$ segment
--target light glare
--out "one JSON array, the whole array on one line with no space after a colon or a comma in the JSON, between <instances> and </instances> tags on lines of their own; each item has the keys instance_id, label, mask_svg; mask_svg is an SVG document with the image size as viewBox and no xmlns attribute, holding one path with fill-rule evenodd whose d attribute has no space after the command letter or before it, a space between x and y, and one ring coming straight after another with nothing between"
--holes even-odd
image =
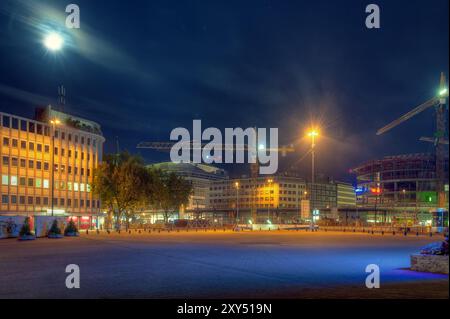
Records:
<instances>
[{"instance_id":1,"label":"light glare","mask_svg":"<svg viewBox=\"0 0 450 319\"><path fill-rule=\"evenodd\" d=\"M53 51L57 51L61 49L64 41L61 35L55 32L52 32L46 36L44 40L44 44L49 50Z\"/></svg>"}]
</instances>

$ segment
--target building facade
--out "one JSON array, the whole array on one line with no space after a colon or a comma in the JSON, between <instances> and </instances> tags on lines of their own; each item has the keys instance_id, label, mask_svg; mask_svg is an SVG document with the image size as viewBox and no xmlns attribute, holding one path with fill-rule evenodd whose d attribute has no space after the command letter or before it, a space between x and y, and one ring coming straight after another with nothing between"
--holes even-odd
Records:
<instances>
[{"instance_id":1,"label":"building facade","mask_svg":"<svg viewBox=\"0 0 450 319\"><path fill-rule=\"evenodd\" d=\"M0 153L2 158L0 164L1 178L1 198L0 215L55 215L87 217L92 222L92 216L97 215L102 211L99 199L95 197L91 191L93 172L102 158L103 144L105 140L97 123L57 111L49 107L42 109L37 109L35 119L30 119L10 114L0 113L1 126L0 131Z\"/></svg>"},{"instance_id":2,"label":"building facade","mask_svg":"<svg viewBox=\"0 0 450 319\"><path fill-rule=\"evenodd\" d=\"M268 220L276 220L283 216L288 219L300 219L301 213L301 201L305 199L307 194L305 181L301 178L284 176L272 176L270 177L247 178L233 179L213 182L210 187L209 204L209 209L213 211L218 211L227 212L234 216L235 215L241 222L245 222L253 218L253 222L264 222Z\"/></svg>"},{"instance_id":3,"label":"building facade","mask_svg":"<svg viewBox=\"0 0 450 319\"><path fill-rule=\"evenodd\" d=\"M448 211L448 156L445 162L445 170L447 178L444 182L445 185L446 207L438 207L437 199L436 166L435 155L426 153L387 156L382 159L369 161L357 167L352 170L356 176L358 185L357 190L357 197L358 207L367 208L373 207L376 212L379 209L385 209L388 214L387 221L389 222L399 218L399 213L410 213L410 223L414 224L421 223L434 224L433 219L438 217L437 212ZM378 221L379 215L374 218Z\"/></svg>"}]
</instances>

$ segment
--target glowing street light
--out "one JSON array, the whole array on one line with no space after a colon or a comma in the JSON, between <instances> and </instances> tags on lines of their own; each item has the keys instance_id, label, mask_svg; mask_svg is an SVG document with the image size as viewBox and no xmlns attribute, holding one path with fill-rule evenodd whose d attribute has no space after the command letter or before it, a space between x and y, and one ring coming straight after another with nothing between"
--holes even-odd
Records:
<instances>
[{"instance_id":1,"label":"glowing street light","mask_svg":"<svg viewBox=\"0 0 450 319\"><path fill-rule=\"evenodd\" d=\"M448 89L446 88L444 88L440 90L439 94L440 96L444 96L448 93Z\"/></svg>"},{"instance_id":2,"label":"glowing street light","mask_svg":"<svg viewBox=\"0 0 450 319\"><path fill-rule=\"evenodd\" d=\"M268 190L269 192L269 198L268 196L269 200L269 203L267 205L267 216L269 220L270 218L270 207L271 203L270 205L271 199L271 192L270 194L271 189L270 189L272 185L273 181L274 180L270 178L270 179L267 180L267 182L269 186Z\"/></svg>"},{"instance_id":3,"label":"glowing street light","mask_svg":"<svg viewBox=\"0 0 450 319\"><path fill-rule=\"evenodd\" d=\"M236 194L236 219L238 225L239 223L239 182L237 181L235 182Z\"/></svg>"},{"instance_id":4,"label":"glowing street light","mask_svg":"<svg viewBox=\"0 0 450 319\"><path fill-rule=\"evenodd\" d=\"M315 143L316 137L320 136L319 135L319 131L316 129L312 128L307 132L307 136L311 138L311 184L315 184L315 148L316 144ZM312 210L310 214L311 226L311 230L313 230L314 218Z\"/></svg>"},{"instance_id":5,"label":"glowing street light","mask_svg":"<svg viewBox=\"0 0 450 319\"><path fill-rule=\"evenodd\" d=\"M64 41L63 37L58 33L56 32L52 32L48 34L47 34L45 38L44 39L44 44L46 48L52 51L58 51L62 48Z\"/></svg>"},{"instance_id":6,"label":"glowing street light","mask_svg":"<svg viewBox=\"0 0 450 319\"><path fill-rule=\"evenodd\" d=\"M311 181L313 185L315 181L315 171L314 173L315 165L315 143L316 137L320 136L319 135L319 131L316 129L310 129L312 130L308 131L307 136L311 138L311 146L312 164L312 172Z\"/></svg>"}]
</instances>

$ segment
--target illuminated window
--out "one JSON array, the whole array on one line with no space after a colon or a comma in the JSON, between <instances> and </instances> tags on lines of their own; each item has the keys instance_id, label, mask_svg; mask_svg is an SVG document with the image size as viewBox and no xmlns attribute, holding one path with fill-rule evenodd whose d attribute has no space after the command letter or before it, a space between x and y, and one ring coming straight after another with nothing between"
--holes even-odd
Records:
<instances>
[{"instance_id":1,"label":"illuminated window","mask_svg":"<svg viewBox=\"0 0 450 319\"><path fill-rule=\"evenodd\" d=\"M9 183L9 176L7 175L2 175L2 185L8 185Z\"/></svg>"},{"instance_id":2,"label":"illuminated window","mask_svg":"<svg viewBox=\"0 0 450 319\"><path fill-rule=\"evenodd\" d=\"M85 191L85 185L86 184L82 183L80 185L80 191L83 192Z\"/></svg>"},{"instance_id":3,"label":"illuminated window","mask_svg":"<svg viewBox=\"0 0 450 319\"><path fill-rule=\"evenodd\" d=\"M74 191L79 191L79 184L78 183L74 183L73 185L74 187Z\"/></svg>"},{"instance_id":4,"label":"illuminated window","mask_svg":"<svg viewBox=\"0 0 450 319\"><path fill-rule=\"evenodd\" d=\"M42 179L40 178L36 178L36 186L37 188L41 188L42 186Z\"/></svg>"},{"instance_id":5,"label":"illuminated window","mask_svg":"<svg viewBox=\"0 0 450 319\"><path fill-rule=\"evenodd\" d=\"M17 176L11 176L11 185L13 186L17 186L18 182L18 180Z\"/></svg>"},{"instance_id":6,"label":"illuminated window","mask_svg":"<svg viewBox=\"0 0 450 319\"><path fill-rule=\"evenodd\" d=\"M46 189L50 188L49 187L49 180L48 179L44 179L43 182L43 187Z\"/></svg>"}]
</instances>

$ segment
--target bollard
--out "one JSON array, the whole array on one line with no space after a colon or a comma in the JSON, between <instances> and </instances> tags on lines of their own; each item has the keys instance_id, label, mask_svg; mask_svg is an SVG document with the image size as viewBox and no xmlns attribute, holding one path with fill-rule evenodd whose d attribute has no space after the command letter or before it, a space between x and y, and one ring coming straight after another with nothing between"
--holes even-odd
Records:
<instances>
[{"instance_id":1,"label":"bollard","mask_svg":"<svg viewBox=\"0 0 450 319\"><path fill-rule=\"evenodd\" d=\"M90 234L89 233L88 229L86 229L86 235Z\"/></svg>"},{"instance_id":2,"label":"bollard","mask_svg":"<svg viewBox=\"0 0 450 319\"><path fill-rule=\"evenodd\" d=\"M419 232L416 232L416 236L419 236Z\"/></svg>"},{"instance_id":3,"label":"bollard","mask_svg":"<svg viewBox=\"0 0 450 319\"><path fill-rule=\"evenodd\" d=\"M394 237L396 233L394 230L393 233Z\"/></svg>"},{"instance_id":4,"label":"bollard","mask_svg":"<svg viewBox=\"0 0 450 319\"><path fill-rule=\"evenodd\" d=\"M98 229L96 231L98 235L100 233Z\"/></svg>"},{"instance_id":5,"label":"bollard","mask_svg":"<svg viewBox=\"0 0 450 319\"><path fill-rule=\"evenodd\" d=\"M128 233L131 234L131 230L130 229Z\"/></svg>"},{"instance_id":6,"label":"bollard","mask_svg":"<svg viewBox=\"0 0 450 319\"><path fill-rule=\"evenodd\" d=\"M353 229L354 234L356 231L356 229Z\"/></svg>"},{"instance_id":7,"label":"bollard","mask_svg":"<svg viewBox=\"0 0 450 319\"><path fill-rule=\"evenodd\" d=\"M141 230L139 230L138 233L141 234Z\"/></svg>"},{"instance_id":8,"label":"bollard","mask_svg":"<svg viewBox=\"0 0 450 319\"><path fill-rule=\"evenodd\" d=\"M431 231L429 235L431 238L433 235Z\"/></svg>"},{"instance_id":9,"label":"bollard","mask_svg":"<svg viewBox=\"0 0 450 319\"><path fill-rule=\"evenodd\" d=\"M384 235L384 231L382 231L381 234Z\"/></svg>"},{"instance_id":10,"label":"bollard","mask_svg":"<svg viewBox=\"0 0 450 319\"><path fill-rule=\"evenodd\" d=\"M216 232L216 228L214 228L214 232Z\"/></svg>"},{"instance_id":11,"label":"bollard","mask_svg":"<svg viewBox=\"0 0 450 319\"><path fill-rule=\"evenodd\" d=\"M110 234L110 230L107 230L108 236Z\"/></svg>"},{"instance_id":12,"label":"bollard","mask_svg":"<svg viewBox=\"0 0 450 319\"><path fill-rule=\"evenodd\" d=\"M405 230L404 232L404 236L407 236L407 232Z\"/></svg>"}]
</instances>

